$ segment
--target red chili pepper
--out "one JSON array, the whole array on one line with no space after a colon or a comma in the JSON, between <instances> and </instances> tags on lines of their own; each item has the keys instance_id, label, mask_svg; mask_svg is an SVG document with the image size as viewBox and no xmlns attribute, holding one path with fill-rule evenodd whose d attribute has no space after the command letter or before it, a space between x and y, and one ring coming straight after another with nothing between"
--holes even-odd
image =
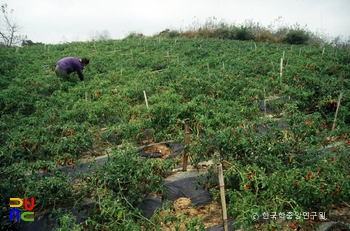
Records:
<instances>
[{"instance_id":1,"label":"red chili pepper","mask_svg":"<svg viewBox=\"0 0 350 231\"><path fill-rule=\"evenodd\" d=\"M248 180L249 180L256 174L253 172L248 175Z\"/></svg>"},{"instance_id":2,"label":"red chili pepper","mask_svg":"<svg viewBox=\"0 0 350 231\"><path fill-rule=\"evenodd\" d=\"M332 162L334 162L334 159L336 158L332 157Z\"/></svg>"},{"instance_id":3,"label":"red chili pepper","mask_svg":"<svg viewBox=\"0 0 350 231\"><path fill-rule=\"evenodd\" d=\"M336 190L331 194L331 198L332 197L336 196L339 192L338 188L337 190Z\"/></svg>"},{"instance_id":4,"label":"red chili pepper","mask_svg":"<svg viewBox=\"0 0 350 231\"><path fill-rule=\"evenodd\" d=\"M291 162L292 164L293 159L291 156L289 159L290 164Z\"/></svg>"},{"instance_id":5,"label":"red chili pepper","mask_svg":"<svg viewBox=\"0 0 350 231\"><path fill-rule=\"evenodd\" d=\"M333 149L333 152L337 152L337 148L335 146Z\"/></svg>"},{"instance_id":6,"label":"red chili pepper","mask_svg":"<svg viewBox=\"0 0 350 231\"><path fill-rule=\"evenodd\" d=\"M295 228L298 224L297 220L296 222L291 223L290 226L291 228Z\"/></svg>"},{"instance_id":7,"label":"red chili pepper","mask_svg":"<svg viewBox=\"0 0 350 231\"><path fill-rule=\"evenodd\" d=\"M41 167L41 172L42 170L45 174L46 172L46 167L45 165L42 169Z\"/></svg>"},{"instance_id":8,"label":"red chili pepper","mask_svg":"<svg viewBox=\"0 0 350 231\"><path fill-rule=\"evenodd\" d=\"M325 188L326 187L322 185L321 188L321 190L324 190Z\"/></svg>"},{"instance_id":9,"label":"red chili pepper","mask_svg":"<svg viewBox=\"0 0 350 231\"><path fill-rule=\"evenodd\" d=\"M294 188L297 189L298 187L298 183L295 183Z\"/></svg>"},{"instance_id":10,"label":"red chili pepper","mask_svg":"<svg viewBox=\"0 0 350 231\"><path fill-rule=\"evenodd\" d=\"M307 124L310 125L312 121L311 119L308 119Z\"/></svg>"}]
</instances>

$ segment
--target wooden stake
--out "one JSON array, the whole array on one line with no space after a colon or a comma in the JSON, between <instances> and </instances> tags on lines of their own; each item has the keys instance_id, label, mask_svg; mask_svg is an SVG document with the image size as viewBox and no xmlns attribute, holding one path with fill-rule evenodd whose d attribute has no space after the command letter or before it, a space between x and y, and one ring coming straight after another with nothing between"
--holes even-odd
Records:
<instances>
[{"instance_id":1,"label":"wooden stake","mask_svg":"<svg viewBox=\"0 0 350 231\"><path fill-rule=\"evenodd\" d=\"M146 93L144 90L143 92L146 104L147 109L149 109L148 104Z\"/></svg>"},{"instance_id":2,"label":"wooden stake","mask_svg":"<svg viewBox=\"0 0 350 231\"><path fill-rule=\"evenodd\" d=\"M338 112L339 109L342 96L342 93L340 93L338 100L336 111L334 120L332 128L333 131L335 129L336 123Z\"/></svg>"},{"instance_id":3,"label":"wooden stake","mask_svg":"<svg viewBox=\"0 0 350 231\"><path fill-rule=\"evenodd\" d=\"M185 120L184 135L184 141L185 145L183 157L183 171L187 171L188 157L189 141L190 136L189 119L187 119Z\"/></svg>"},{"instance_id":4,"label":"wooden stake","mask_svg":"<svg viewBox=\"0 0 350 231\"><path fill-rule=\"evenodd\" d=\"M228 231L228 222L227 217L226 204L224 188L225 184L224 183L223 175L222 164L218 164L217 167L218 171L219 185L220 189L220 193L222 208L222 212L223 222L224 230L227 231Z\"/></svg>"}]
</instances>

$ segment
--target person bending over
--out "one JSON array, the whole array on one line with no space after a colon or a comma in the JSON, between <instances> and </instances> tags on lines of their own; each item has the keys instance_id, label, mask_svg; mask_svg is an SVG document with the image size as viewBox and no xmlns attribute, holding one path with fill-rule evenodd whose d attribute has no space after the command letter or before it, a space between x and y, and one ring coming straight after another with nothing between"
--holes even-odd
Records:
<instances>
[{"instance_id":1,"label":"person bending over","mask_svg":"<svg viewBox=\"0 0 350 231\"><path fill-rule=\"evenodd\" d=\"M56 75L64 80L64 81L68 81L69 77L72 72L77 72L78 75L81 81L84 81L84 77L83 72L84 67L89 64L89 59L87 58L83 58L79 59L74 57L65 57L57 62L55 67L55 71Z\"/></svg>"}]
</instances>

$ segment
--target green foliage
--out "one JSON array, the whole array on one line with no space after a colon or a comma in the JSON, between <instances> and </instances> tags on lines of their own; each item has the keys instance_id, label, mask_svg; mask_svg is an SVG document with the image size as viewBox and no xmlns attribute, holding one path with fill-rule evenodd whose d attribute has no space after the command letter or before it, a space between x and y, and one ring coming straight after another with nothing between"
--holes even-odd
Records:
<instances>
[{"instance_id":1,"label":"green foliage","mask_svg":"<svg viewBox=\"0 0 350 231\"><path fill-rule=\"evenodd\" d=\"M179 31L175 30L171 30L170 32L169 30L168 37L169 38L175 38L180 36L181 34Z\"/></svg>"},{"instance_id":2,"label":"green foliage","mask_svg":"<svg viewBox=\"0 0 350 231\"><path fill-rule=\"evenodd\" d=\"M290 44L306 44L310 37L308 33L306 31L302 30L290 30L286 35L284 41Z\"/></svg>"},{"instance_id":3,"label":"green foliage","mask_svg":"<svg viewBox=\"0 0 350 231\"><path fill-rule=\"evenodd\" d=\"M235 30L235 39L244 41L245 40L249 40L253 39L253 36L250 30L250 28L243 26L239 27L238 26Z\"/></svg>"},{"instance_id":4,"label":"green foliage","mask_svg":"<svg viewBox=\"0 0 350 231\"><path fill-rule=\"evenodd\" d=\"M140 38L144 36L143 35L142 33L134 32L135 31L131 32L125 37L128 39Z\"/></svg>"},{"instance_id":5,"label":"green foliage","mask_svg":"<svg viewBox=\"0 0 350 231\"><path fill-rule=\"evenodd\" d=\"M8 217L8 201L10 197L34 197L40 206L50 209L64 207L52 219L59 223L62 230L90 226L97 230L135 230L141 225L160 230L154 219L144 218L138 207L149 193L165 193L160 182L174 166L174 161L141 160L133 147L142 145L150 139L155 142L168 140L183 141L183 127L185 119L189 118L191 132L188 150L193 164L219 156L221 161L228 164L224 174L229 185L227 195L232 203L228 203L228 211L237 221L249 226L249 215L275 209L292 210L327 209L330 205L349 200L348 146L339 144L336 149L318 157L315 151L331 143L333 137L343 142L349 139L348 128L350 123L349 80L348 54L346 49L334 49L325 45L325 53L318 47L230 40L236 36L236 29L242 33L242 39L250 38L251 26L236 28L221 25L220 30L206 30L214 27L208 24L201 32L209 38L221 38L226 40L204 39L189 39L181 36L171 39L160 36L156 38L144 38L139 36L117 40L43 46L39 45L5 49L0 54L0 140L1 206L7 208L1 212L1 217ZM80 82L76 74L72 74L68 83L57 78L50 67L63 56L83 56L90 57L91 62L84 71L86 78L84 83ZM80 159L104 154L111 149L109 161L95 171L78 177L83 185L72 185L72 178L60 171L60 167L78 168ZM81 198L92 198L96 203L96 208L91 210L86 224L77 224L72 213L63 211L73 211L80 203ZM335 129L331 130L340 92L343 96ZM215 182L206 182L216 199L218 194ZM187 228L200 229L202 223L195 219ZM279 71L280 58L285 53L282 78ZM262 106L265 98L269 116L265 116ZM309 172L314 179L305 180ZM1 227L11 226L5 220ZM317 174L320 167L326 174ZM335 197L330 196L338 189L339 193ZM299 189L292 188L297 180ZM247 179L253 171L255 178ZM298 194L308 195L301 199ZM148 100L146 105L143 91ZM282 191L284 185L288 194ZM247 183L250 190L244 189Z\"/></svg>"}]
</instances>

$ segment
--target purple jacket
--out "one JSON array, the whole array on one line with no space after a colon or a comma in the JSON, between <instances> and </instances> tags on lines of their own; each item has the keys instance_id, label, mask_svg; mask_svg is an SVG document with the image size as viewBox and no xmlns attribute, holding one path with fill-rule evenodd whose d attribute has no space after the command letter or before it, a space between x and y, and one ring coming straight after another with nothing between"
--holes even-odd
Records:
<instances>
[{"instance_id":1,"label":"purple jacket","mask_svg":"<svg viewBox=\"0 0 350 231\"><path fill-rule=\"evenodd\" d=\"M73 72L77 72L78 75L81 81L85 80L84 79L83 70L84 67L80 59L73 57L67 57L60 60L56 63L61 69L66 70L68 75Z\"/></svg>"}]
</instances>

